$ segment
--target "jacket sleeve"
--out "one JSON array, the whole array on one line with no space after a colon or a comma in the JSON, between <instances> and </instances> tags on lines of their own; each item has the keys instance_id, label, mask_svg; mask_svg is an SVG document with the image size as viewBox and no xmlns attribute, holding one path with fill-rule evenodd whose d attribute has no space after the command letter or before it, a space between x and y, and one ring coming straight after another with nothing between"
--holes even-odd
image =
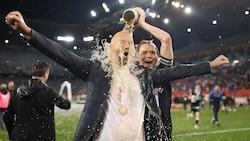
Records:
<instances>
[{"instance_id":1,"label":"jacket sleeve","mask_svg":"<svg viewBox=\"0 0 250 141\"><path fill-rule=\"evenodd\" d=\"M168 59L162 56L160 56L160 61L159 68L169 67L173 66L173 59Z\"/></svg>"},{"instance_id":2,"label":"jacket sleeve","mask_svg":"<svg viewBox=\"0 0 250 141\"><path fill-rule=\"evenodd\" d=\"M62 66L66 68L70 71L75 75L80 78L84 80L86 80L88 75L91 64L92 64L91 61L85 58L83 58L71 52L61 45L49 39L43 35L39 33L34 30L32 30L31 38L28 42L30 45L34 47L42 53L49 57L55 61Z\"/></svg>"},{"instance_id":3,"label":"jacket sleeve","mask_svg":"<svg viewBox=\"0 0 250 141\"><path fill-rule=\"evenodd\" d=\"M187 77L198 75L209 74L211 74L211 69L209 63L210 62L201 62L203 63L193 64L180 64L176 66L168 68L156 69L153 73L153 78L154 84L157 84L162 83L165 81L173 81L179 79L181 79Z\"/></svg>"},{"instance_id":4,"label":"jacket sleeve","mask_svg":"<svg viewBox=\"0 0 250 141\"><path fill-rule=\"evenodd\" d=\"M50 88L49 90L50 92L48 93L51 93L53 95L54 99L54 104L58 107L62 109L66 109L66 110L70 109L71 105L70 101L69 100L64 98L58 94L55 90L56 89Z\"/></svg>"},{"instance_id":5,"label":"jacket sleeve","mask_svg":"<svg viewBox=\"0 0 250 141\"><path fill-rule=\"evenodd\" d=\"M11 95L10 101L7 109L4 113L3 118L6 128L8 132L9 140L11 140L12 131L14 126L15 121L14 120L15 111L14 113L14 107L13 102L14 104L13 98L14 100L13 96L15 95Z\"/></svg>"}]
</instances>

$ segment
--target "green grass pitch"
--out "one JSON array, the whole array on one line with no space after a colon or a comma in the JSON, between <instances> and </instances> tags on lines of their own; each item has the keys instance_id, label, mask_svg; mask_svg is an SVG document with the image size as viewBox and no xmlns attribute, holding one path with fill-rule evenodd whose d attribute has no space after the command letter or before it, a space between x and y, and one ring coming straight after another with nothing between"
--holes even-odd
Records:
<instances>
[{"instance_id":1,"label":"green grass pitch","mask_svg":"<svg viewBox=\"0 0 250 141\"><path fill-rule=\"evenodd\" d=\"M237 107L237 111L229 111L228 114L222 113L220 110L219 115L220 127L215 126L211 122L212 114L212 110L208 108L201 111L201 113L199 125L199 129L194 129L195 117L187 119L186 116L189 111L179 110L172 110L173 134L173 141L250 141L250 108L245 107ZM72 141L77 124L82 110L82 106L76 106L76 107L72 105L72 109L68 111L62 110L56 110L55 118L56 128L56 135L57 141ZM8 141L7 131L3 131L5 132L0 132L0 141Z\"/></svg>"}]
</instances>

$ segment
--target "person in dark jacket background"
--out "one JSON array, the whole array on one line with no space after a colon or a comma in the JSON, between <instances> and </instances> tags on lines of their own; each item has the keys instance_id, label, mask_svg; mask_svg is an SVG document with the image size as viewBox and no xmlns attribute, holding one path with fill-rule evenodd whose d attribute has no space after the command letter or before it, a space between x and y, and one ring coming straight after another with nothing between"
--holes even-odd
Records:
<instances>
[{"instance_id":1,"label":"person in dark jacket background","mask_svg":"<svg viewBox=\"0 0 250 141\"><path fill-rule=\"evenodd\" d=\"M221 91L220 86L216 84L217 85L214 85L213 89L209 94L210 103L212 107L214 116L212 120L212 123L217 125L218 127L220 126L218 118L218 113L220 109L221 105L223 105L223 97L222 99L223 95Z\"/></svg>"},{"instance_id":2,"label":"person in dark jacket background","mask_svg":"<svg viewBox=\"0 0 250 141\"><path fill-rule=\"evenodd\" d=\"M54 111L55 105L62 109L70 109L71 105L70 101L64 98L57 93L53 88L49 87L46 83L49 77L49 69L50 67L48 63L41 61L37 61L32 67L31 71L32 75L32 79L21 85L14 91L11 97L9 105L4 115L4 120L8 133L10 141L56 141L55 134Z\"/></svg>"}]
</instances>

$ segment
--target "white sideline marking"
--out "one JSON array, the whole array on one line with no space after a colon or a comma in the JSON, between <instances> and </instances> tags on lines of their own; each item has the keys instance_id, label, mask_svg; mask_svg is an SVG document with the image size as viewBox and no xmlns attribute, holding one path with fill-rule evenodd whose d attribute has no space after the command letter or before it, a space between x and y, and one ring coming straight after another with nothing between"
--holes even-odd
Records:
<instances>
[{"instance_id":1,"label":"white sideline marking","mask_svg":"<svg viewBox=\"0 0 250 141\"><path fill-rule=\"evenodd\" d=\"M250 130L250 128L242 128L240 129L223 130L217 131L203 132L191 133L185 134L173 135L173 137L181 137L188 136L199 135L208 134L223 133L230 132L241 131ZM57 131L57 134L74 134L74 132L70 132L69 130L68 132L62 131L64 132Z\"/></svg>"},{"instance_id":2,"label":"white sideline marking","mask_svg":"<svg viewBox=\"0 0 250 141\"><path fill-rule=\"evenodd\" d=\"M191 136L196 135L211 134L220 133L233 132L237 131L250 130L250 128L239 128L241 129L237 129L225 130L214 131L206 132L201 132L193 133L183 134L175 135L172 137L178 137Z\"/></svg>"}]
</instances>

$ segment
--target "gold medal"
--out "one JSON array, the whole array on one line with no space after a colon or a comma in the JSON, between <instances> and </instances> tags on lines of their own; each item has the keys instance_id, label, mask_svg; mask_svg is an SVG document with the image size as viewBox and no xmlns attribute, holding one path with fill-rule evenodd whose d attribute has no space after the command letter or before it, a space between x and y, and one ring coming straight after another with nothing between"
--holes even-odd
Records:
<instances>
[{"instance_id":1,"label":"gold medal","mask_svg":"<svg viewBox=\"0 0 250 141\"><path fill-rule=\"evenodd\" d=\"M125 115L127 113L127 109L126 106L122 105L119 107L119 112L121 115Z\"/></svg>"}]
</instances>

